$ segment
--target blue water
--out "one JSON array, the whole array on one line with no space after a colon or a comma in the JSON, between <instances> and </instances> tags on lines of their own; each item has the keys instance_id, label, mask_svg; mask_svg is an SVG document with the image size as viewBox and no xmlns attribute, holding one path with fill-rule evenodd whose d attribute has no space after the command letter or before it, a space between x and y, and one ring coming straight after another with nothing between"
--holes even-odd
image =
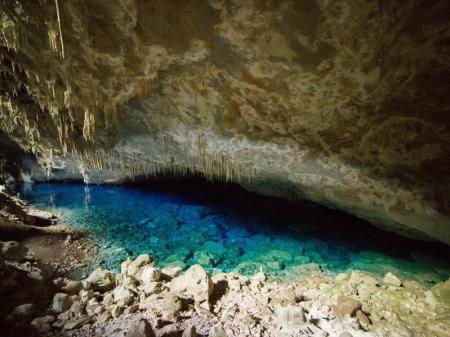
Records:
<instances>
[{"instance_id":1,"label":"blue water","mask_svg":"<svg viewBox=\"0 0 450 337\"><path fill-rule=\"evenodd\" d=\"M58 213L67 223L86 232L88 236L99 248L99 264L110 269L117 270L124 259L147 253L156 259L159 266L178 265L185 268L197 262L211 272L234 271L246 274L253 274L261 269L274 277L288 277L319 269L332 272L340 272L358 269L382 275L389 270L404 278L413 279L425 284L432 284L450 277L449 251L446 247L407 239L374 228L362 221L345 214L312 204L300 206L251 194L237 187L194 181L162 181L142 187L136 186L102 186L64 183L23 185L19 191L23 197L36 206Z\"/></svg>"}]
</instances>

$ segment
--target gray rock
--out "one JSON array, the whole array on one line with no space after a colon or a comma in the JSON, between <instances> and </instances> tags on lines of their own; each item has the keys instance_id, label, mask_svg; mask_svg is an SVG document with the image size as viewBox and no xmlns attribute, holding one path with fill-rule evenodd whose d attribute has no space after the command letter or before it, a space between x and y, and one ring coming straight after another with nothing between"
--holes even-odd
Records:
<instances>
[{"instance_id":1,"label":"gray rock","mask_svg":"<svg viewBox=\"0 0 450 337\"><path fill-rule=\"evenodd\" d=\"M148 321L144 319L142 319L138 321L133 323L126 334L125 337L155 337L155 333L152 327Z\"/></svg>"},{"instance_id":2,"label":"gray rock","mask_svg":"<svg viewBox=\"0 0 450 337\"><path fill-rule=\"evenodd\" d=\"M337 303L334 307L334 311L336 315L336 316L341 318L347 315L351 316L356 313L356 312L361 306L360 302L349 297L345 296L339 296L337 299Z\"/></svg>"},{"instance_id":3,"label":"gray rock","mask_svg":"<svg viewBox=\"0 0 450 337\"><path fill-rule=\"evenodd\" d=\"M57 313L61 313L67 311L70 307L72 303L72 300L69 295L68 295L64 293L58 293L54 295L52 307L53 311Z\"/></svg>"}]
</instances>

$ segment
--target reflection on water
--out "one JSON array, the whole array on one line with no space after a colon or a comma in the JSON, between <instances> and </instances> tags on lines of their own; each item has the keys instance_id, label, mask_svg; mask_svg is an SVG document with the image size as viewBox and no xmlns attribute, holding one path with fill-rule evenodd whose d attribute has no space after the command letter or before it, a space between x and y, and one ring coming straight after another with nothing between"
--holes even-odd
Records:
<instances>
[{"instance_id":1,"label":"reflection on water","mask_svg":"<svg viewBox=\"0 0 450 337\"><path fill-rule=\"evenodd\" d=\"M300 206L251 194L233 186L215 185L197 181L163 182L144 187L128 186L98 186L78 184L51 184L23 185L20 191L24 198L37 206L60 213L70 225L85 230L93 241L99 245L103 266L112 269L118 269L121 261L130 256L134 257L144 252L156 258L160 266L175 264L184 267L197 263L212 271L236 271L250 275L261 269L275 276L290 276L319 269L335 272L358 269L380 274L392 271L403 277L417 280L423 283L433 283L450 277L449 249L436 243L429 244L404 238L378 230L351 216L315 205Z\"/></svg>"}]
</instances>

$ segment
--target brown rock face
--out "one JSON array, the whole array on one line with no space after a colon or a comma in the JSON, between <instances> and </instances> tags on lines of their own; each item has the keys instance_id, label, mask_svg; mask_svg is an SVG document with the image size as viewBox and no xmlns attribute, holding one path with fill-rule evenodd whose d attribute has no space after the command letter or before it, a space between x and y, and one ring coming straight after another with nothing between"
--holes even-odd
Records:
<instances>
[{"instance_id":1,"label":"brown rock face","mask_svg":"<svg viewBox=\"0 0 450 337\"><path fill-rule=\"evenodd\" d=\"M158 172L196 172L237 182L254 191L293 200L308 199L353 213L387 229L406 235L450 243L450 136L450 57L450 5L448 1L375 1L363 0L338 2L318 0L240 1L199 0L195 1L160 0L60 1L29 1L1 1L1 89L0 140L6 137L37 157L38 163L55 178L82 177L90 181L117 181ZM36 168L21 168L36 179L45 179Z\"/></svg>"}]
</instances>

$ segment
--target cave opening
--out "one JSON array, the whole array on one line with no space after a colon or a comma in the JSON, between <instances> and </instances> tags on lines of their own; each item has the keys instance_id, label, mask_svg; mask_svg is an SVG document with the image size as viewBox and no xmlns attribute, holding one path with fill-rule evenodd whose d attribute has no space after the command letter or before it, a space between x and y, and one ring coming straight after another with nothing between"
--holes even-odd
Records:
<instances>
[{"instance_id":1,"label":"cave opening","mask_svg":"<svg viewBox=\"0 0 450 337\"><path fill-rule=\"evenodd\" d=\"M430 285L447 279L450 275L450 248L442 244L411 239L390 232L386 232L350 214L310 202L294 203L250 192L235 184L206 180L199 176L178 177L174 176L161 176L151 179L141 180L120 185L87 185L80 182L54 182L35 184L22 184L17 190L23 198L39 208L51 211L73 227L83 230L98 248L98 257L88 266L78 270L75 274L84 275L99 266L113 270L120 270L120 263L129 257L133 259L144 252L155 258L159 267L178 266L185 269L194 264L201 264L210 273L229 272L251 275L261 270L275 278L292 278L302 274L321 270L327 272L336 273L360 270L381 276L391 271L404 278Z\"/></svg>"}]
</instances>

